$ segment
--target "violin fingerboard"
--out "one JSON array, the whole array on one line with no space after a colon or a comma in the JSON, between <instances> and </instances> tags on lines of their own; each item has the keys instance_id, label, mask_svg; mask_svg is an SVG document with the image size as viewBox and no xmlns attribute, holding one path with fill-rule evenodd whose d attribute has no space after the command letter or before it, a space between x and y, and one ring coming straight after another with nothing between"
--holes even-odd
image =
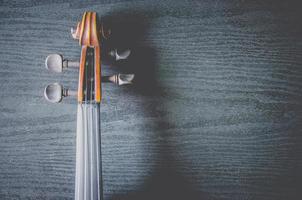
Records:
<instances>
[{"instance_id":1,"label":"violin fingerboard","mask_svg":"<svg viewBox=\"0 0 302 200\"><path fill-rule=\"evenodd\" d=\"M75 190L75 200L102 200L102 181L101 158L101 146L100 123L100 104L78 104L77 116L76 155L76 167Z\"/></svg>"}]
</instances>

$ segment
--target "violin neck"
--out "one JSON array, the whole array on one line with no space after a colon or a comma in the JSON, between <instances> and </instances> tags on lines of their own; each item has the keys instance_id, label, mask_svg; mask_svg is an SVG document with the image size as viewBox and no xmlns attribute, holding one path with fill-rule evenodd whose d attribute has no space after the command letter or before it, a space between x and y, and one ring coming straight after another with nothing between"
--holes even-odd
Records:
<instances>
[{"instance_id":1,"label":"violin neck","mask_svg":"<svg viewBox=\"0 0 302 200\"><path fill-rule=\"evenodd\" d=\"M75 200L103 200L102 194L101 167L101 150L100 117L100 104L78 104L77 116L76 155L76 167L75 190Z\"/></svg>"}]
</instances>

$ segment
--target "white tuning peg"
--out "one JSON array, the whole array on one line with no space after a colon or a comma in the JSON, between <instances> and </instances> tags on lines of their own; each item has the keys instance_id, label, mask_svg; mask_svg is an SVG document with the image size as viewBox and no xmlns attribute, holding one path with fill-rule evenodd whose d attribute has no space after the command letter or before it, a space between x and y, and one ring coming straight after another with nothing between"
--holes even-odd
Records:
<instances>
[{"instance_id":1,"label":"white tuning peg","mask_svg":"<svg viewBox=\"0 0 302 200\"><path fill-rule=\"evenodd\" d=\"M58 83L54 83L47 86L46 87L44 91L44 95L46 99L47 100L52 103L58 103L62 101L63 97L71 96L75 96L77 95L77 91L73 91L65 88L60 84Z\"/></svg>"},{"instance_id":2,"label":"white tuning peg","mask_svg":"<svg viewBox=\"0 0 302 200\"><path fill-rule=\"evenodd\" d=\"M63 59L63 56L59 54L52 54L48 55L45 61L45 67L49 70L53 72L57 72L61 73L63 70L63 68L73 67L78 68L79 66L79 62L77 61L73 61L65 59Z\"/></svg>"},{"instance_id":3,"label":"white tuning peg","mask_svg":"<svg viewBox=\"0 0 302 200\"><path fill-rule=\"evenodd\" d=\"M131 52L132 51L128 49L123 51L119 51L116 49L115 49L109 52L110 57L111 56L114 57L116 61L126 59L130 56Z\"/></svg>"},{"instance_id":4,"label":"white tuning peg","mask_svg":"<svg viewBox=\"0 0 302 200\"><path fill-rule=\"evenodd\" d=\"M71 27L70 31L71 31L72 38L75 39L79 39L79 35L78 30L80 25L78 23L77 28L75 28Z\"/></svg>"},{"instance_id":5,"label":"white tuning peg","mask_svg":"<svg viewBox=\"0 0 302 200\"><path fill-rule=\"evenodd\" d=\"M132 82L135 76L134 74L117 74L115 75L103 77L104 82L111 82L116 84L119 85L132 84Z\"/></svg>"}]
</instances>

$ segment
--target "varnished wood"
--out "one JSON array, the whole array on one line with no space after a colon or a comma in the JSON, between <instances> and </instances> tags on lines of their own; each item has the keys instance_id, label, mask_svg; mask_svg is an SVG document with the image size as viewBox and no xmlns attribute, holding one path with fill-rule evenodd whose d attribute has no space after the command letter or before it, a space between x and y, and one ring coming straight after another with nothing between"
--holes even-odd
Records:
<instances>
[{"instance_id":1,"label":"varnished wood","mask_svg":"<svg viewBox=\"0 0 302 200\"><path fill-rule=\"evenodd\" d=\"M101 52L101 48L99 46L95 46L97 47L94 47L95 51L95 83L95 101L97 102L101 102L102 95L101 86L101 56L100 58Z\"/></svg>"},{"instance_id":2,"label":"varnished wood","mask_svg":"<svg viewBox=\"0 0 302 200\"><path fill-rule=\"evenodd\" d=\"M95 57L94 62L94 69L95 73L94 76L95 86L94 90L95 96L95 102L99 103L101 100L101 53L100 39L99 35L100 33L98 30L97 16L95 12L84 12L82 19L80 24L79 22L77 27L76 34L76 38L79 38L79 44L83 47L82 51L87 51L87 47L93 47L94 49L94 53ZM83 100L83 92L84 94L83 88L84 82L83 84L84 76L86 58L82 56L86 56L86 52L82 52L81 56L80 65L79 79L79 83L78 92L79 90L78 101L80 104Z\"/></svg>"},{"instance_id":3,"label":"varnished wood","mask_svg":"<svg viewBox=\"0 0 302 200\"><path fill-rule=\"evenodd\" d=\"M85 64L86 60L87 46L82 46L81 50L80 63L79 71L78 86L78 101L80 104L83 100L84 96L84 78Z\"/></svg>"}]
</instances>

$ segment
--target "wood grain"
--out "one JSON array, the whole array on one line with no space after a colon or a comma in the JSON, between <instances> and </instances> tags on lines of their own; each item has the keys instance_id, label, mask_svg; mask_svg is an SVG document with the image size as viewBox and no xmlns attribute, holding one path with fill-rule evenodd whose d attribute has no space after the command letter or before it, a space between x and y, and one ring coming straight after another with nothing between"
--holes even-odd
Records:
<instances>
[{"instance_id":1,"label":"wood grain","mask_svg":"<svg viewBox=\"0 0 302 200\"><path fill-rule=\"evenodd\" d=\"M71 70L62 74L53 74L44 69L44 60L49 53L60 53L71 59L80 58L79 44L71 38L69 30L81 18L83 11L95 11L112 25L114 39L108 43L108 48L115 46L132 48L132 54L128 61L102 66L103 74L108 75L119 71L136 72L137 78L133 87L119 87L109 84L103 85L103 103L101 109L101 119L104 193L105 199L219 199L242 200L255 199L272 200L281 199L298 200L302 198L301 188L302 152L301 144L302 116L302 64L302 31L300 6L294 1L187 1L122 1L118 0L97 2L91 1L39 1L31 0L9 1L3 0L0 5L0 97L0 199L74 199L76 110L77 100L68 99L61 104L48 104L43 97L43 88L51 82L62 82L66 87L77 88L77 70Z\"/></svg>"}]
</instances>

